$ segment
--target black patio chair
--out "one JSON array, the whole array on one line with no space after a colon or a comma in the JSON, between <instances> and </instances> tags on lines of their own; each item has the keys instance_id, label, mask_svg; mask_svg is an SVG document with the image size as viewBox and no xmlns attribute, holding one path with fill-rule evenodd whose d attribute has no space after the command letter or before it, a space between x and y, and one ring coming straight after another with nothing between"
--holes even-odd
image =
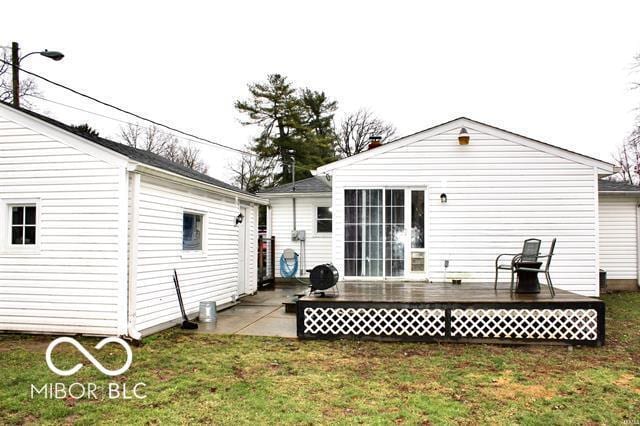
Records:
<instances>
[{"instance_id":1,"label":"black patio chair","mask_svg":"<svg viewBox=\"0 0 640 426\"><path fill-rule=\"evenodd\" d=\"M541 241L540 239L531 238L524 241L523 248L521 253L507 253L498 255L495 262L495 276L494 289L497 289L498 275L499 270L507 270L511 271L511 291L513 291L514 281L514 277L516 270L517 262L536 262L538 258ZM500 258L504 256L512 256L511 260L507 263L501 263Z\"/></svg>"},{"instance_id":2,"label":"black patio chair","mask_svg":"<svg viewBox=\"0 0 640 426\"><path fill-rule=\"evenodd\" d=\"M555 290L552 283L550 276L549 269L552 257L553 257L556 240L558 239L554 238L551 243L548 255L542 256L538 256L538 259L546 258L546 263L545 261L544 267L538 268L521 267L516 264L516 272L521 270L522 271L544 273L547 281L550 292L553 298L555 295Z\"/></svg>"}]
</instances>

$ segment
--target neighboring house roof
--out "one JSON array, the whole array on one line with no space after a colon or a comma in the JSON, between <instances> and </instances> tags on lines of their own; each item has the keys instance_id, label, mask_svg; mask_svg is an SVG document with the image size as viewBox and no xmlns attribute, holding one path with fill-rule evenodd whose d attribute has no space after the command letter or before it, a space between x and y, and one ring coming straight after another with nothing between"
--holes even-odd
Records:
<instances>
[{"instance_id":1,"label":"neighboring house roof","mask_svg":"<svg viewBox=\"0 0 640 426\"><path fill-rule=\"evenodd\" d=\"M333 162L320 167L315 172L323 174L331 171L386 152L460 127L495 135L522 145L529 146L563 157L569 158L574 161L596 167L604 174L611 174L615 172L613 164L557 146L537 140L481 122L464 117L454 119L406 136L384 144L372 150L368 150Z\"/></svg>"},{"instance_id":2,"label":"neighboring house roof","mask_svg":"<svg viewBox=\"0 0 640 426\"><path fill-rule=\"evenodd\" d=\"M640 186L630 184L626 182L620 182L609 180L600 179L599 182L599 193L622 194L636 194L640 197Z\"/></svg>"},{"instance_id":3,"label":"neighboring house roof","mask_svg":"<svg viewBox=\"0 0 640 426\"><path fill-rule=\"evenodd\" d=\"M331 185L325 177L314 176L309 178L298 181L295 184L295 192L292 183L285 184L260 191L259 194L271 194L316 193L331 193Z\"/></svg>"},{"instance_id":4,"label":"neighboring house roof","mask_svg":"<svg viewBox=\"0 0 640 426\"><path fill-rule=\"evenodd\" d=\"M192 179L221 188L247 195L255 195L207 175L196 171L192 169L169 160L161 156L148 151L132 147L100 137L87 134L78 130L71 126L51 118L23 108L19 108L1 101L2 104L12 108L61 129L122 155L137 162L161 169Z\"/></svg>"}]
</instances>

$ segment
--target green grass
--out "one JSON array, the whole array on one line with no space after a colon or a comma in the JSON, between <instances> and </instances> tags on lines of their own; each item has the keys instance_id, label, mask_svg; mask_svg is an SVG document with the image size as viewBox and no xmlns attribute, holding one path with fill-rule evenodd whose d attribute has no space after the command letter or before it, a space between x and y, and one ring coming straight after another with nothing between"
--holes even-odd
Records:
<instances>
[{"instance_id":1,"label":"green grass","mask_svg":"<svg viewBox=\"0 0 640 426\"><path fill-rule=\"evenodd\" d=\"M44 358L46 347L53 337L0 335L0 424L44 423L111 424L202 423L231 424L293 423L386 424L594 424L637 424L640 420L640 293L607 295L607 344L601 348L576 348L571 352L565 347L543 346L512 347L489 345L415 344L344 341L329 342L234 336L193 335L174 329L147 338L142 346L134 348L134 363L126 375L110 380L88 365L72 378L57 377L47 369ZM51 400L38 396L30 398L30 384L89 382L104 384L111 381L133 385L138 382L147 383L145 400ZM67 368L84 359L71 346L63 345L56 348L55 359L58 366ZM103 364L116 368L122 363L123 352L111 345L93 353ZM81 338L85 347L92 347L99 339Z\"/></svg>"}]
</instances>

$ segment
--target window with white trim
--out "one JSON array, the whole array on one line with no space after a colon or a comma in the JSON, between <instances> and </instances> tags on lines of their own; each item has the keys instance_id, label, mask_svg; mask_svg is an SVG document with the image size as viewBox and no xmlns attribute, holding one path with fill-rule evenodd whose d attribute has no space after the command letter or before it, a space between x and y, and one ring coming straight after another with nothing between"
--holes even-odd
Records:
<instances>
[{"instance_id":1,"label":"window with white trim","mask_svg":"<svg viewBox=\"0 0 640 426\"><path fill-rule=\"evenodd\" d=\"M332 233L332 212L331 207L321 206L316 206L316 233Z\"/></svg>"},{"instance_id":2,"label":"window with white trim","mask_svg":"<svg viewBox=\"0 0 640 426\"><path fill-rule=\"evenodd\" d=\"M202 250L203 228L203 215L194 213L184 212L183 215L183 251L197 251Z\"/></svg>"},{"instance_id":3,"label":"window with white trim","mask_svg":"<svg viewBox=\"0 0 640 426\"><path fill-rule=\"evenodd\" d=\"M10 225L10 242L11 246L17 246L32 247L36 245L37 233L37 206L34 204L25 204L23 205L9 205L9 211L11 220Z\"/></svg>"}]
</instances>

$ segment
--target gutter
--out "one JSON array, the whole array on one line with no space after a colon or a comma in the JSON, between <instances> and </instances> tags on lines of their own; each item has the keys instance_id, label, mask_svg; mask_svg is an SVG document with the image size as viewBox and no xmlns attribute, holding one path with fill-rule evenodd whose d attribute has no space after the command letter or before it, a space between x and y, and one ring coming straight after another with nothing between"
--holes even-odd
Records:
<instances>
[{"instance_id":1,"label":"gutter","mask_svg":"<svg viewBox=\"0 0 640 426\"><path fill-rule=\"evenodd\" d=\"M140 163L134 163L132 167L129 168L130 171L149 175L158 178L164 178L169 181L198 188L207 191L232 198L233 199L238 198L261 205L269 205L268 201L256 195L231 190L174 173L166 170Z\"/></svg>"},{"instance_id":2,"label":"gutter","mask_svg":"<svg viewBox=\"0 0 640 426\"><path fill-rule=\"evenodd\" d=\"M333 193L329 192L308 192L304 193L300 192L280 192L276 193L262 192L255 193L258 195L267 199L274 198L286 198L294 196L297 198L307 198L324 197L322 196L331 197Z\"/></svg>"},{"instance_id":3,"label":"gutter","mask_svg":"<svg viewBox=\"0 0 640 426\"><path fill-rule=\"evenodd\" d=\"M640 198L640 191L598 191L599 195L612 196L619 195L617 196L631 197L635 197Z\"/></svg>"}]
</instances>

